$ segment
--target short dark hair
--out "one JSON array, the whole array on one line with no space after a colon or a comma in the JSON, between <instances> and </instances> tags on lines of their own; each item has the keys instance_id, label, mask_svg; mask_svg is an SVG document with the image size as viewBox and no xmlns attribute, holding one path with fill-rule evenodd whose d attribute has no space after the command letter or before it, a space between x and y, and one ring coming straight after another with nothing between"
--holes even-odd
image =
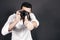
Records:
<instances>
[{"instance_id":1,"label":"short dark hair","mask_svg":"<svg viewBox=\"0 0 60 40\"><path fill-rule=\"evenodd\" d=\"M31 4L27 2L23 2L21 6L21 10L23 6L29 8L31 8L32 11L32 5Z\"/></svg>"}]
</instances>

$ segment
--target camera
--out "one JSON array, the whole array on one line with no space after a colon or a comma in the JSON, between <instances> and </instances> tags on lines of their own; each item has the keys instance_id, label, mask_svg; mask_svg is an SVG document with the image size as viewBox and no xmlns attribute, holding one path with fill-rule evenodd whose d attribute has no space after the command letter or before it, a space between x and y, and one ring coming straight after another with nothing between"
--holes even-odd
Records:
<instances>
[{"instance_id":1,"label":"camera","mask_svg":"<svg viewBox=\"0 0 60 40\"><path fill-rule=\"evenodd\" d=\"M22 11L18 11L22 14L20 14L22 21L23 19L23 23L24 25L25 17L26 16L28 17L26 18L30 21L31 20L29 12L28 12L24 10Z\"/></svg>"}]
</instances>

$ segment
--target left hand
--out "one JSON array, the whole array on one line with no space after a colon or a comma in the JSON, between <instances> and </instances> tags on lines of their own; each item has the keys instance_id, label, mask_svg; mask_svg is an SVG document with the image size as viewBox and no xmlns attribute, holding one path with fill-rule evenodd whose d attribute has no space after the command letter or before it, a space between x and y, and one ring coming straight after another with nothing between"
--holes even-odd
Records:
<instances>
[{"instance_id":1,"label":"left hand","mask_svg":"<svg viewBox=\"0 0 60 40\"><path fill-rule=\"evenodd\" d=\"M24 25L30 24L29 23L29 22L27 18L27 16L25 16L25 18Z\"/></svg>"},{"instance_id":2,"label":"left hand","mask_svg":"<svg viewBox=\"0 0 60 40\"><path fill-rule=\"evenodd\" d=\"M28 20L26 15L24 25L25 25L27 29L32 30L34 28L31 22L29 21Z\"/></svg>"}]
</instances>

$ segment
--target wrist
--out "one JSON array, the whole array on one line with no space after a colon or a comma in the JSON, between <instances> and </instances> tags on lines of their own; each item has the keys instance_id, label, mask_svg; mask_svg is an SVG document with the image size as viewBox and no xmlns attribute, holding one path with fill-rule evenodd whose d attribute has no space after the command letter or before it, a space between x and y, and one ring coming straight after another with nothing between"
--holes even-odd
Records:
<instances>
[{"instance_id":1,"label":"wrist","mask_svg":"<svg viewBox=\"0 0 60 40\"><path fill-rule=\"evenodd\" d=\"M32 23L32 22L29 21L28 25L27 23L27 27L29 30L33 30L34 28L34 27Z\"/></svg>"}]
</instances>

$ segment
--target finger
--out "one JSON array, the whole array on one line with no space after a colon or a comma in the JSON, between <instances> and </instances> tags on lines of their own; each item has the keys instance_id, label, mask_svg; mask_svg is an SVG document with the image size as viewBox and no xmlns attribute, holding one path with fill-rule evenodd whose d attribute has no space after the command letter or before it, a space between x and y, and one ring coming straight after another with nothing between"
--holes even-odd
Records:
<instances>
[{"instance_id":1,"label":"finger","mask_svg":"<svg viewBox=\"0 0 60 40\"><path fill-rule=\"evenodd\" d=\"M18 11L15 13L18 15L20 15L20 12Z\"/></svg>"},{"instance_id":2,"label":"finger","mask_svg":"<svg viewBox=\"0 0 60 40\"><path fill-rule=\"evenodd\" d=\"M27 15L26 17L25 15L25 20L28 21Z\"/></svg>"}]
</instances>

